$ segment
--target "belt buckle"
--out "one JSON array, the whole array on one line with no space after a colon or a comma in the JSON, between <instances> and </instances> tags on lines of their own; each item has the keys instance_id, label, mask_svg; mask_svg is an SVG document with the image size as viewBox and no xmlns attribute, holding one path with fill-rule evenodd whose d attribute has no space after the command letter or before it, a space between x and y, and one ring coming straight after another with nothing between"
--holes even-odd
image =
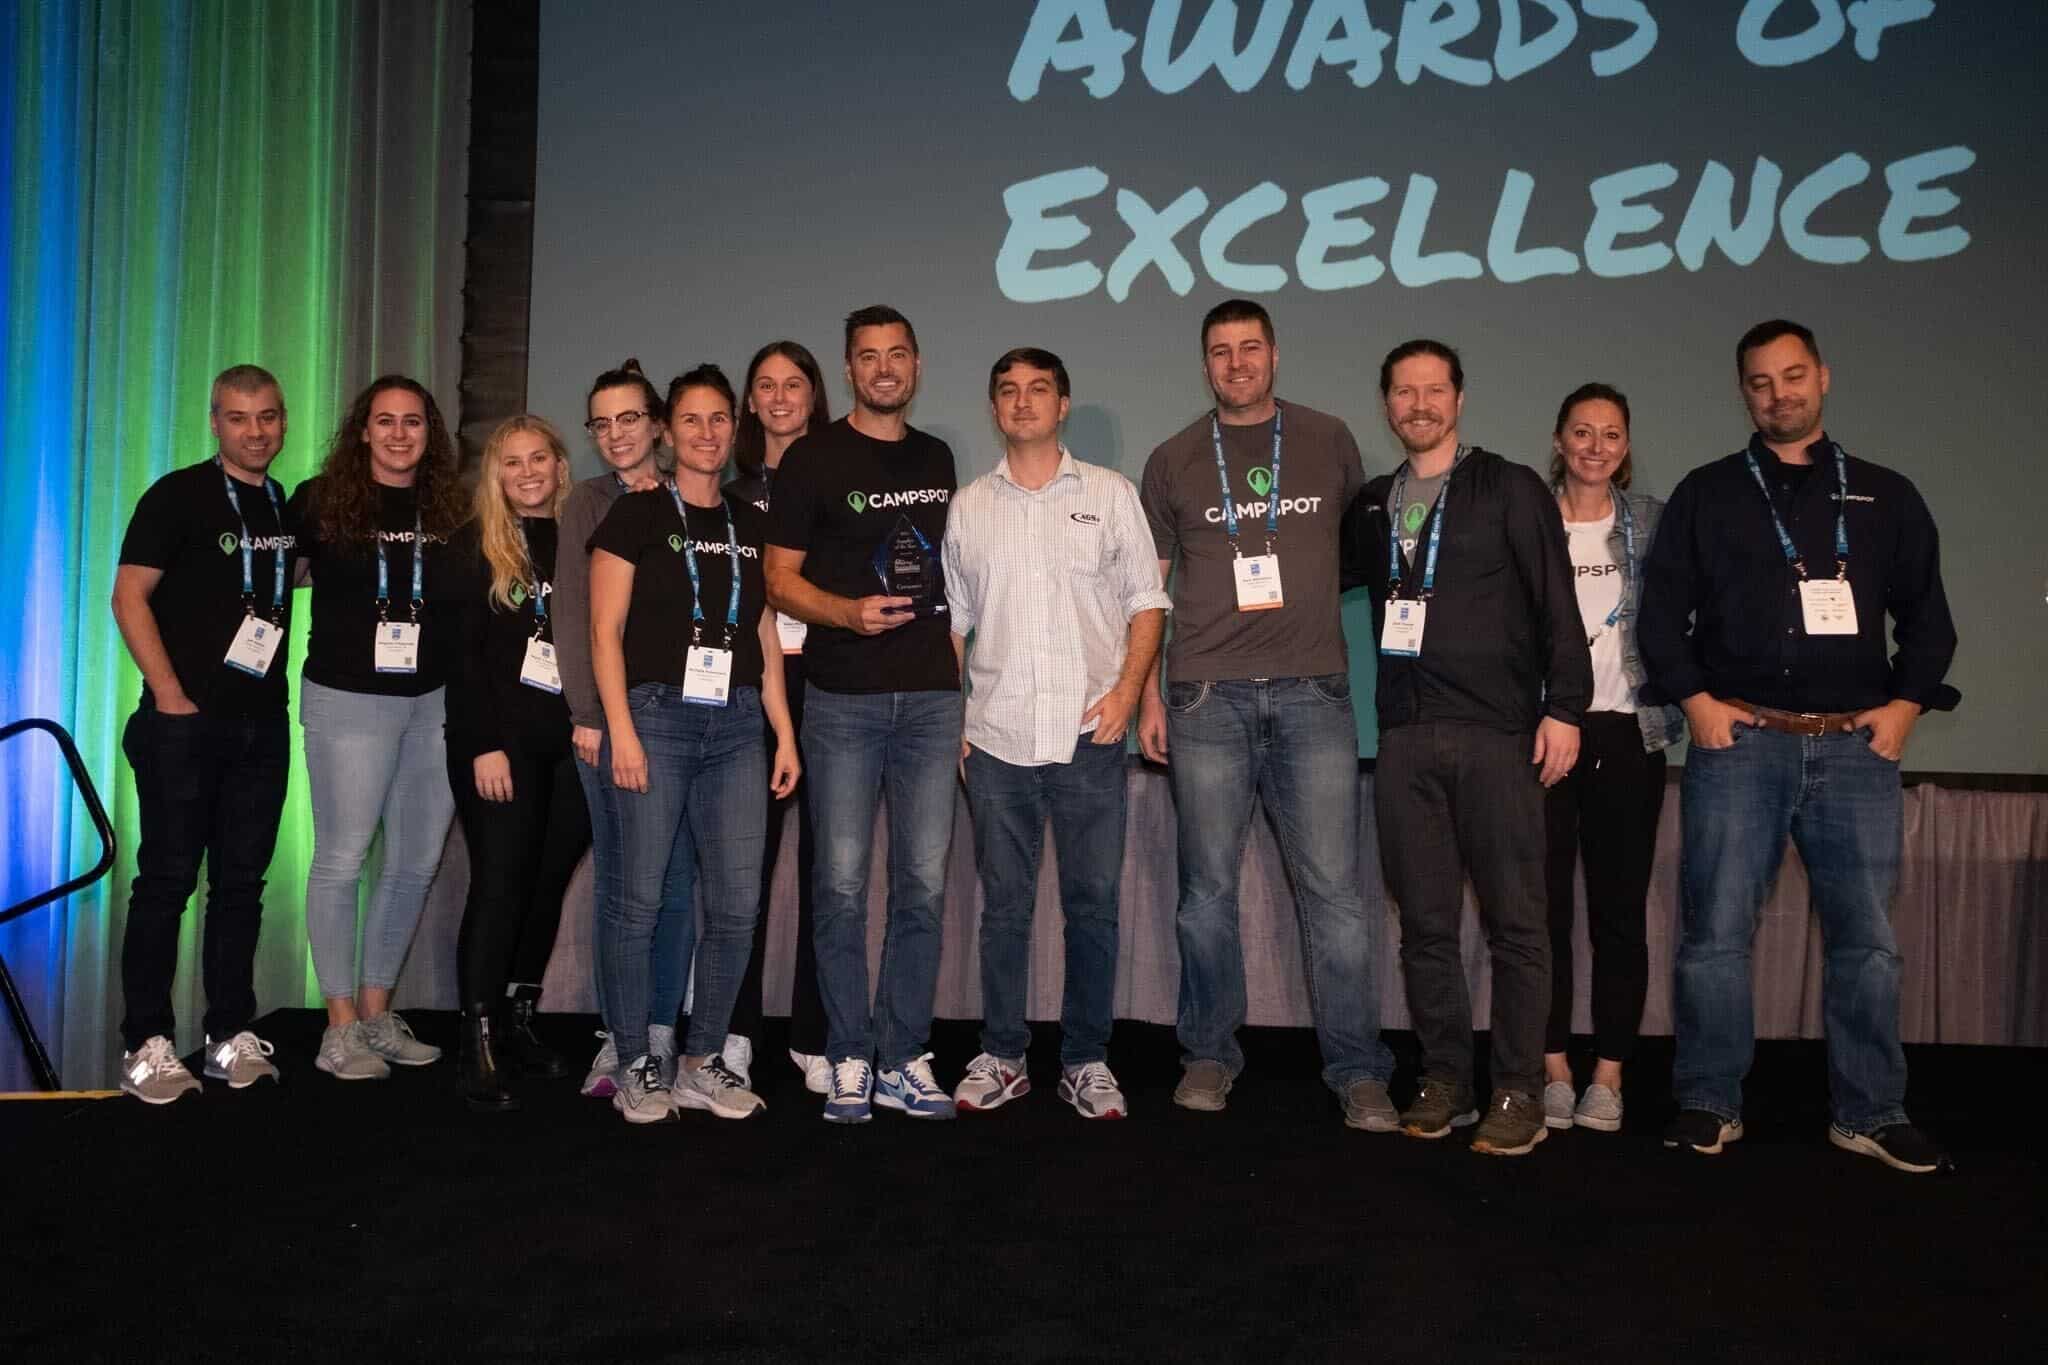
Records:
<instances>
[{"instance_id":1,"label":"belt buckle","mask_svg":"<svg viewBox=\"0 0 2048 1365\"><path fill-rule=\"evenodd\" d=\"M1791 713L1798 723L1797 733L1809 737L1824 737L1828 732L1826 716L1820 713Z\"/></svg>"}]
</instances>

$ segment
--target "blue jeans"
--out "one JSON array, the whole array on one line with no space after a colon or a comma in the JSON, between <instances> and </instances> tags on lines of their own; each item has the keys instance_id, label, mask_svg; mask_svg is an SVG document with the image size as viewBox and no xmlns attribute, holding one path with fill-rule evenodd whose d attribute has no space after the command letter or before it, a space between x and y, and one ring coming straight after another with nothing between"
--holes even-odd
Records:
<instances>
[{"instance_id":1,"label":"blue jeans","mask_svg":"<svg viewBox=\"0 0 2048 1365\"><path fill-rule=\"evenodd\" d=\"M444 688L416 697L379 696L334 689L301 679L300 702L314 838L305 899L306 926L316 975L324 999L352 997L358 987L390 989L397 981L439 863L454 810L445 761ZM359 979L356 956L360 876L372 842L381 825L383 840L382 869L362 925L362 959Z\"/></svg>"},{"instance_id":2,"label":"blue jeans","mask_svg":"<svg viewBox=\"0 0 2048 1365\"><path fill-rule=\"evenodd\" d=\"M1179 888L1176 925L1181 961L1177 1033L1187 1061L1213 1060L1236 1076L1245 1063L1236 1035L1246 1020L1246 1003L1238 899L1240 873L1256 794L1273 825L1294 892L1313 1019L1324 1058L1323 1079L1338 1092L1359 1079L1388 1080L1393 1057L1380 1038L1378 982L1370 921L1359 889L1356 733L1348 675L1167 684L1166 697L1171 781L1177 809Z\"/></svg>"},{"instance_id":3,"label":"blue jeans","mask_svg":"<svg viewBox=\"0 0 2048 1365\"><path fill-rule=\"evenodd\" d=\"M820 990L827 1017L827 1056L876 1060L893 1069L927 1051L941 945L943 900L952 829L962 721L962 698L950 690L867 694L836 693L813 684L808 691L802 746L816 838L814 939ZM868 887L878 796L887 797L889 878L884 948L871 1012L867 951Z\"/></svg>"},{"instance_id":4,"label":"blue jeans","mask_svg":"<svg viewBox=\"0 0 2048 1365\"><path fill-rule=\"evenodd\" d=\"M642 682L628 692L633 726L648 761L648 791L636 794L605 783L606 820L611 846L594 945L607 1027L623 1065L647 1052L647 1027L672 1022L674 1013L656 1014L652 984L666 967L680 980L688 972L696 926L691 916L682 916L676 961L657 965L658 923L664 912L673 868L695 861L702 879L703 934L697 950L697 996L682 1051L691 1056L718 1054L723 1044L735 995L748 962L758 904L766 788L759 690L736 687L726 707L687 703L679 686ZM608 771L612 762L611 737L607 732L599 762Z\"/></svg>"},{"instance_id":5,"label":"blue jeans","mask_svg":"<svg viewBox=\"0 0 2048 1365\"><path fill-rule=\"evenodd\" d=\"M652 945L653 967L649 1005L649 1022L673 1026L679 1018L687 991L691 936L694 932L693 888L696 869L686 848L681 856L672 858L665 875L660 911L656 919ZM610 762L595 767L575 758L575 766L589 812L592 830L593 896L593 932L603 922L614 851L606 793L610 785ZM604 973L593 965L593 980L599 1017L605 1017Z\"/></svg>"},{"instance_id":6,"label":"blue jeans","mask_svg":"<svg viewBox=\"0 0 2048 1365\"><path fill-rule=\"evenodd\" d=\"M976 748L966 757L966 786L984 903L979 927L983 1015L982 1050L1002 1058L1023 1058L1030 1042L1025 1003L1031 933L1047 817L1051 817L1066 938L1061 1060L1066 1068L1104 1060L1112 1026L1119 933L1119 889L1124 849L1127 781L1123 743L1099 745L1082 735L1069 762L1030 766L1011 765Z\"/></svg>"},{"instance_id":7,"label":"blue jeans","mask_svg":"<svg viewBox=\"0 0 2048 1365\"><path fill-rule=\"evenodd\" d=\"M1805 864L1824 943L1823 1005L1832 1116L1843 1129L1862 1134L1907 1120L1903 1104L1907 1073L1899 1036L1901 962L1888 916L1901 854L1902 806L1899 767L1868 748L1868 732L1802 737L1736 725L1734 745L1723 750L1690 749L1682 781L1682 925L1675 972L1676 1054L1673 1083L1678 1106L1738 1119L1754 1046L1751 955L1762 907L1781 863L1788 833Z\"/></svg>"}]
</instances>

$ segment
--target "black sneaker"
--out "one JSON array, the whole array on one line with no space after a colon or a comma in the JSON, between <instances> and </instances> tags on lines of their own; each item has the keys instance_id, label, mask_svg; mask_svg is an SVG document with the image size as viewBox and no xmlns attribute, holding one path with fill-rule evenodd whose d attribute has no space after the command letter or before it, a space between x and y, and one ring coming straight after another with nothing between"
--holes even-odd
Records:
<instances>
[{"instance_id":1,"label":"black sneaker","mask_svg":"<svg viewBox=\"0 0 2048 1365\"><path fill-rule=\"evenodd\" d=\"M1828 1136L1832 1145L1855 1154L1873 1157L1896 1170L1917 1174L1953 1171L1952 1160L1929 1136L1910 1123L1897 1123L1867 1134L1852 1133L1838 1125L1831 1123Z\"/></svg>"},{"instance_id":2,"label":"black sneaker","mask_svg":"<svg viewBox=\"0 0 2048 1365\"><path fill-rule=\"evenodd\" d=\"M1700 1109L1685 1109L1680 1111L1665 1131L1663 1143L1666 1148L1675 1149L1685 1148L1702 1155L1719 1155L1726 1144L1740 1140L1743 1136L1743 1125L1740 1119L1723 1119L1720 1115Z\"/></svg>"}]
</instances>

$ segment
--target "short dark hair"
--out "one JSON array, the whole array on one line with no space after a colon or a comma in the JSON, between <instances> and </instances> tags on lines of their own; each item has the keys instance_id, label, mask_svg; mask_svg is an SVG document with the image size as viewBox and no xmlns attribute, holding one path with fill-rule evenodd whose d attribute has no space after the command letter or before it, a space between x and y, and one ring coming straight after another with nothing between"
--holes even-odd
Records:
<instances>
[{"instance_id":1,"label":"short dark hair","mask_svg":"<svg viewBox=\"0 0 2048 1365\"><path fill-rule=\"evenodd\" d=\"M858 330L868 327L899 325L905 329L913 354L919 354L919 349L914 327L901 312L887 305L877 304L855 310L847 315L844 326L845 360L851 361L854 337Z\"/></svg>"},{"instance_id":2,"label":"short dark hair","mask_svg":"<svg viewBox=\"0 0 2048 1365\"><path fill-rule=\"evenodd\" d=\"M781 356L798 368L812 386L812 405L805 429L806 434L820 429L832 421L820 365L808 348L793 340L784 339L768 343L757 351L747 367L741 392L749 393L762 365L772 357ZM736 410L733 458L736 467L742 475L759 475L765 467L766 432L758 414L745 404L740 404Z\"/></svg>"},{"instance_id":3,"label":"short dark hair","mask_svg":"<svg viewBox=\"0 0 2048 1365\"><path fill-rule=\"evenodd\" d=\"M619 367L603 372L594 380L586 397L586 416L589 416L588 405L598 392L615 387L639 387L646 412L650 419L661 420L665 413L665 406L658 391L644 372L637 358L627 358Z\"/></svg>"},{"instance_id":4,"label":"short dark hair","mask_svg":"<svg viewBox=\"0 0 2048 1365\"><path fill-rule=\"evenodd\" d=\"M994 401L1001 376L1019 364L1053 374L1058 397L1065 399L1071 397L1071 387L1068 373L1060 357L1045 349L1034 347L1019 347L1008 351L995 362L991 369L989 383L989 398Z\"/></svg>"},{"instance_id":5,"label":"short dark hair","mask_svg":"<svg viewBox=\"0 0 2048 1365\"><path fill-rule=\"evenodd\" d=\"M216 376L211 386L209 404L210 410L217 412L220 394L225 391L243 394L257 394L267 387L278 392L280 410L284 407L282 388L273 374L265 368L252 364L238 364L224 370Z\"/></svg>"},{"instance_id":6,"label":"short dark hair","mask_svg":"<svg viewBox=\"0 0 2048 1365\"><path fill-rule=\"evenodd\" d=\"M1275 344L1275 331L1270 315L1262 305L1252 300L1241 298L1232 298L1215 305L1204 316L1200 332L1200 347L1206 355L1209 332L1216 326L1225 323L1257 321L1269 347Z\"/></svg>"},{"instance_id":7,"label":"short dark hair","mask_svg":"<svg viewBox=\"0 0 2048 1365\"><path fill-rule=\"evenodd\" d=\"M1387 353L1380 368L1379 385L1383 398L1390 392L1392 371L1401 361L1420 356L1431 356L1444 360L1449 366L1454 391L1462 394L1464 375L1461 359L1457 351L1446 343L1428 338L1417 338L1400 344Z\"/></svg>"},{"instance_id":8,"label":"short dark hair","mask_svg":"<svg viewBox=\"0 0 2048 1365\"><path fill-rule=\"evenodd\" d=\"M1798 337L1808 350L1816 363L1821 363L1821 356L1813 331L1802 324L1781 318L1759 322L1743 334L1736 347L1736 355L1738 378L1742 375L1747 353L1787 336Z\"/></svg>"},{"instance_id":9,"label":"short dark hair","mask_svg":"<svg viewBox=\"0 0 2048 1365\"><path fill-rule=\"evenodd\" d=\"M734 390L728 378L717 364L707 362L696 366L672 379L668 387L667 399L661 412L665 420L672 412L680 396L690 388L708 388L722 395L731 411L738 407Z\"/></svg>"},{"instance_id":10,"label":"short dark hair","mask_svg":"<svg viewBox=\"0 0 2048 1365\"><path fill-rule=\"evenodd\" d=\"M1625 433L1631 425L1631 413L1627 397L1614 386L1595 381L1582 384L1566 396L1559 408L1553 436L1561 435L1573 409L1581 403L1589 401L1606 401L1616 406L1622 413ZM1632 449L1622 460L1609 481L1625 491L1632 482ZM1565 473L1563 456L1554 450L1550 468L1552 486L1561 486Z\"/></svg>"}]
</instances>

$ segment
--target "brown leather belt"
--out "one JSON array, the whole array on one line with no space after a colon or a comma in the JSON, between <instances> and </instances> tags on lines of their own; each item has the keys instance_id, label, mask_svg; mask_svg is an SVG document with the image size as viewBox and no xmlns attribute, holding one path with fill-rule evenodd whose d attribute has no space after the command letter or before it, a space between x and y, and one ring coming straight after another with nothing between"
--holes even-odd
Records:
<instances>
[{"instance_id":1,"label":"brown leather belt","mask_svg":"<svg viewBox=\"0 0 2048 1365\"><path fill-rule=\"evenodd\" d=\"M1761 728L1779 732L1810 737L1854 732L1856 713L1801 713L1756 706L1740 700L1730 700L1728 704L1751 713L1752 723Z\"/></svg>"}]
</instances>

